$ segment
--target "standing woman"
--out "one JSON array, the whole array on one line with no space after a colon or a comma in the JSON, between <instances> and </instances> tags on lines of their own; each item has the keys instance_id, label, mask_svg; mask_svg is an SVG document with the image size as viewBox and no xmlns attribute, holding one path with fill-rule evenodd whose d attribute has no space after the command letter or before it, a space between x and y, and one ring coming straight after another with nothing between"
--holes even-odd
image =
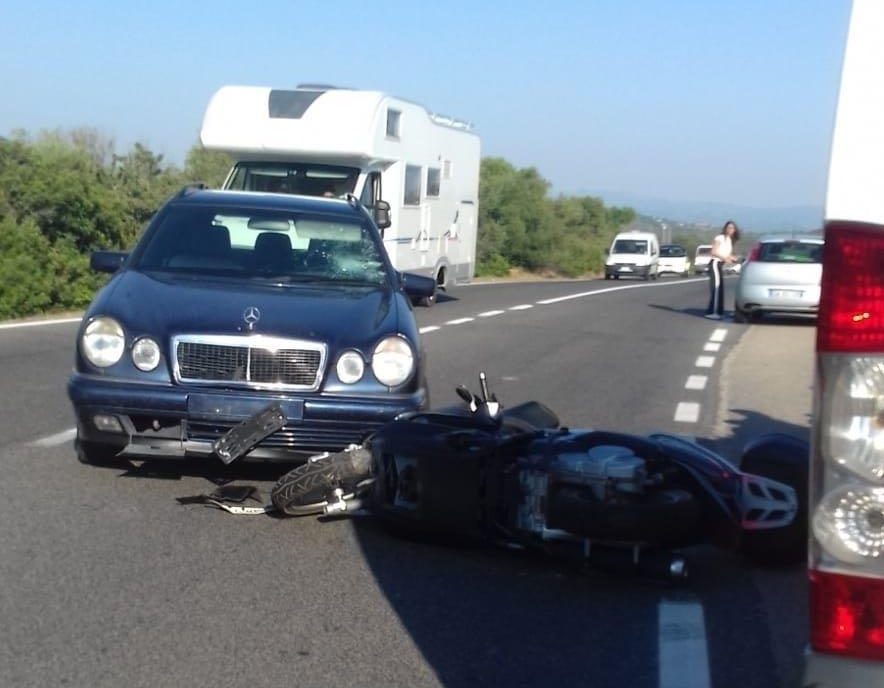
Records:
<instances>
[{"instance_id":1,"label":"standing woman","mask_svg":"<svg viewBox=\"0 0 884 688\"><path fill-rule=\"evenodd\" d=\"M711 259L709 264L710 286L710 300L705 317L712 319L722 319L724 311L724 296L723 265L736 262L733 253L733 245L739 238L739 231L735 223L730 220L725 223L720 234L714 238L711 251Z\"/></svg>"}]
</instances>

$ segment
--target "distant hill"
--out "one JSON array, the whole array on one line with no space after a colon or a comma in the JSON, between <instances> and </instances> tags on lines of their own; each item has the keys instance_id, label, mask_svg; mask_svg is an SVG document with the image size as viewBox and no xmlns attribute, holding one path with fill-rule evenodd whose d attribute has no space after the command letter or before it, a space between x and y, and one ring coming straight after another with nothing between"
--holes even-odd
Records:
<instances>
[{"instance_id":1,"label":"distant hill","mask_svg":"<svg viewBox=\"0 0 884 688\"><path fill-rule=\"evenodd\" d=\"M754 233L805 232L819 229L822 223L822 208L814 206L754 207L735 204L706 202L674 201L621 192L581 190L578 194L600 196L606 205L629 206L641 214L705 228L720 228L727 219L733 219L743 230Z\"/></svg>"}]
</instances>

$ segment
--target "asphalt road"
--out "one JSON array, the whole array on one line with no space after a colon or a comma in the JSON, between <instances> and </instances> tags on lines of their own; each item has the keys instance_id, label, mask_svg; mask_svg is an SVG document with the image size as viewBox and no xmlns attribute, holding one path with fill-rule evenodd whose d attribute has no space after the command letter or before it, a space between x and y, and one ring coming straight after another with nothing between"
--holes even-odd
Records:
<instances>
[{"instance_id":1,"label":"asphalt road","mask_svg":"<svg viewBox=\"0 0 884 688\"><path fill-rule=\"evenodd\" d=\"M677 589L646 581L580 574L552 563L496 550L454 548L396 539L365 519L328 521L231 516L205 507L179 505L174 498L209 491L214 479L231 478L268 487L281 468L149 463L125 471L80 466L67 433L74 423L64 389L72 358L75 324L0 330L0 558L0 686L453 686L585 686L767 688L789 684L806 638L804 571L753 570L735 554L702 547L690 551L693 581ZM635 431L665 430L691 434L714 446L729 446L722 434L723 374L750 327L704 320L706 281L673 279L650 284L600 281L479 285L454 289L432 309L419 309L434 404L450 403L457 383L473 385L481 368L504 403L536 398L552 406L568 425ZM753 425L806 433L804 421L786 422L754 415ZM691 375L707 378L702 389L684 389ZM761 370L753 394L765 396L767 379Z\"/></svg>"}]
</instances>

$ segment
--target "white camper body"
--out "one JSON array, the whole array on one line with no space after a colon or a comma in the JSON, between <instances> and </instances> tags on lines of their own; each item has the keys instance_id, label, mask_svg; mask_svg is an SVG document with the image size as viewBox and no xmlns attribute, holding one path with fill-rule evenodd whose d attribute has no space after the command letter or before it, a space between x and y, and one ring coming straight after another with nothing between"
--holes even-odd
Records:
<instances>
[{"instance_id":1,"label":"white camper body","mask_svg":"<svg viewBox=\"0 0 884 688\"><path fill-rule=\"evenodd\" d=\"M279 90L263 87L225 86L214 94L205 112L200 137L204 147L229 153L236 161L224 185L225 189L323 195L355 194L370 211L381 200L389 203L391 225L384 232L384 244L396 269L434 276L440 286L471 280L475 273L480 152L479 139L468 123L433 114L419 105L378 92L305 85L292 90Z\"/></svg>"}]
</instances>

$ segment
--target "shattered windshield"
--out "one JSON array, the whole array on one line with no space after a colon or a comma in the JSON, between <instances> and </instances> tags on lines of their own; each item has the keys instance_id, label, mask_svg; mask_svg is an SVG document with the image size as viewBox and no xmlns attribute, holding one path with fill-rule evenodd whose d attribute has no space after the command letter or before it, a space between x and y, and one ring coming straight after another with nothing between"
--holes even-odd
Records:
<instances>
[{"instance_id":1,"label":"shattered windshield","mask_svg":"<svg viewBox=\"0 0 884 688\"><path fill-rule=\"evenodd\" d=\"M169 272L263 280L280 283L329 282L378 285L386 282L387 276L379 247L368 227L358 222L329 215L303 215L281 210L264 210L203 206L171 206L150 239L134 266L143 271L160 270Z\"/></svg>"}]
</instances>

